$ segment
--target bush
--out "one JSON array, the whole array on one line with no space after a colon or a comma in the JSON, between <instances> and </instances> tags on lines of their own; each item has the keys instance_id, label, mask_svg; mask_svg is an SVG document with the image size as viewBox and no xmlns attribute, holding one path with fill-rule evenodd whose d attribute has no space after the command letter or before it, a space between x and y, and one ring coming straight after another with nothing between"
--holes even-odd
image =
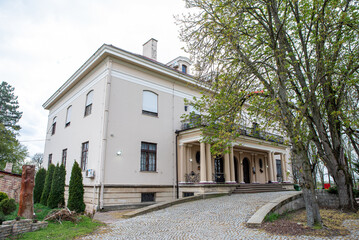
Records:
<instances>
[{"instance_id":1,"label":"bush","mask_svg":"<svg viewBox=\"0 0 359 240\"><path fill-rule=\"evenodd\" d=\"M0 210L6 215L10 214L11 213L16 210L16 203L14 199L5 199L0 202Z\"/></svg>"},{"instance_id":2,"label":"bush","mask_svg":"<svg viewBox=\"0 0 359 240\"><path fill-rule=\"evenodd\" d=\"M50 165L47 172L45 180L44 187L41 197L40 203L43 205L47 205L47 201L51 190L52 180L53 175L55 168L56 167L52 164L50 164Z\"/></svg>"},{"instance_id":3,"label":"bush","mask_svg":"<svg viewBox=\"0 0 359 240\"><path fill-rule=\"evenodd\" d=\"M82 176L81 169L76 161L75 162L72 168L71 176L69 186L69 187L68 208L73 211L75 211L78 213L83 213L85 209L84 196L83 180Z\"/></svg>"},{"instance_id":4,"label":"bush","mask_svg":"<svg viewBox=\"0 0 359 240\"><path fill-rule=\"evenodd\" d=\"M359 198L359 190L355 189L353 189L354 198Z\"/></svg>"},{"instance_id":5,"label":"bush","mask_svg":"<svg viewBox=\"0 0 359 240\"><path fill-rule=\"evenodd\" d=\"M46 177L46 170L43 168L41 168L36 174L35 180L34 193L33 191L34 199L34 203L40 203L41 197L44 187L44 185Z\"/></svg>"},{"instance_id":6,"label":"bush","mask_svg":"<svg viewBox=\"0 0 359 240\"><path fill-rule=\"evenodd\" d=\"M333 194L338 194L337 186L333 186L335 187L330 187L327 191L328 193Z\"/></svg>"},{"instance_id":7,"label":"bush","mask_svg":"<svg viewBox=\"0 0 359 240\"><path fill-rule=\"evenodd\" d=\"M294 184L294 188L296 191L300 191L301 189L299 185L298 184Z\"/></svg>"},{"instance_id":8,"label":"bush","mask_svg":"<svg viewBox=\"0 0 359 240\"><path fill-rule=\"evenodd\" d=\"M2 223L3 222L6 220L4 213L0 211L0 226Z\"/></svg>"},{"instance_id":9,"label":"bush","mask_svg":"<svg viewBox=\"0 0 359 240\"><path fill-rule=\"evenodd\" d=\"M65 183L65 179L66 171L64 166L63 165L59 166L59 164L57 164L53 176L51 189L47 203L47 206L51 208L55 208L60 206L64 206L64 199Z\"/></svg>"},{"instance_id":10,"label":"bush","mask_svg":"<svg viewBox=\"0 0 359 240\"><path fill-rule=\"evenodd\" d=\"M265 221L270 222L272 222L278 219L279 218L279 214L275 213L271 213L269 214L265 217Z\"/></svg>"},{"instance_id":11,"label":"bush","mask_svg":"<svg viewBox=\"0 0 359 240\"><path fill-rule=\"evenodd\" d=\"M8 199L8 195L6 193L2 192L0 192L0 202L4 199Z\"/></svg>"}]
</instances>

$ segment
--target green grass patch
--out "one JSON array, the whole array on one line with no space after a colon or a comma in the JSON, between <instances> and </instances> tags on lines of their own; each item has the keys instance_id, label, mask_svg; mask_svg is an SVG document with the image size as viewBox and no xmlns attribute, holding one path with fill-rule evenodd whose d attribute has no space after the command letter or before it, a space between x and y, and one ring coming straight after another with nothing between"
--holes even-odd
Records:
<instances>
[{"instance_id":1,"label":"green grass patch","mask_svg":"<svg viewBox=\"0 0 359 240\"><path fill-rule=\"evenodd\" d=\"M38 203L36 204L34 204L34 211L36 215L37 220L38 220L42 221L48 214L49 212L53 210L54 209L48 208L48 207ZM16 210L10 214L5 216L5 219L8 220L14 220L17 216L19 205L18 203L16 209Z\"/></svg>"},{"instance_id":2,"label":"green grass patch","mask_svg":"<svg viewBox=\"0 0 359 240\"><path fill-rule=\"evenodd\" d=\"M265 218L265 221L268 222L272 222L278 219L280 215L276 213L272 213L268 214Z\"/></svg>"},{"instance_id":3,"label":"green grass patch","mask_svg":"<svg viewBox=\"0 0 359 240\"><path fill-rule=\"evenodd\" d=\"M18 236L14 239L54 239L58 240L62 239L66 240L69 239L73 239L79 236L88 234L96 230L98 227L104 224L97 222L86 216L80 216L80 221L77 223L73 223L69 221L64 221L61 223L54 223L50 222L47 228L43 229L33 232L26 233Z\"/></svg>"}]
</instances>

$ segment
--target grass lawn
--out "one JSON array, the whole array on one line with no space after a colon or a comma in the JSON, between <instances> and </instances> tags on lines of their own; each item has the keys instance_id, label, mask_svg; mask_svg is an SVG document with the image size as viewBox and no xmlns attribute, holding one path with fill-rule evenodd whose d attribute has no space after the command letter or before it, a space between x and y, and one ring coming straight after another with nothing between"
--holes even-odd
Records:
<instances>
[{"instance_id":1,"label":"grass lawn","mask_svg":"<svg viewBox=\"0 0 359 240\"><path fill-rule=\"evenodd\" d=\"M94 221L90 218L86 216L80 216L80 220L78 223L74 223L67 221L61 223L52 223L50 222L47 228L32 232L20 235L12 239L54 239L58 240L63 239L72 239L79 236L88 234L92 232L98 228L98 227L104 225Z\"/></svg>"},{"instance_id":2,"label":"grass lawn","mask_svg":"<svg viewBox=\"0 0 359 240\"><path fill-rule=\"evenodd\" d=\"M86 216L79 216L79 220L76 224L69 221L64 221L61 223L50 222L47 228L36 231L23 234L11 237L10 239L72 239L79 236L88 234L94 231L99 227L104 224L97 222ZM34 204L34 209L37 219L41 221L47 216L49 212L53 210L44 205L38 204ZM18 204L17 209L12 213L6 216L6 220L12 220L16 218L18 210Z\"/></svg>"}]
</instances>

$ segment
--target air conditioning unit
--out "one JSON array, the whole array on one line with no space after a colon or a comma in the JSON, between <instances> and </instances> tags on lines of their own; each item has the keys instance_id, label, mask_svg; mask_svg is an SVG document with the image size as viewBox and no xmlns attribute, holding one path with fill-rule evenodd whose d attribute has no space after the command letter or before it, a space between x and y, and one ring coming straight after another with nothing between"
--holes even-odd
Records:
<instances>
[{"instance_id":1,"label":"air conditioning unit","mask_svg":"<svg viewBox=\"0 0 359 240\"><path fill-rule=\"evenodd\" d=\"M89 178L94 178L95 174L95 170L93 169L87 169L86 172L86 177Z\"/></svg>"}]
</instances>

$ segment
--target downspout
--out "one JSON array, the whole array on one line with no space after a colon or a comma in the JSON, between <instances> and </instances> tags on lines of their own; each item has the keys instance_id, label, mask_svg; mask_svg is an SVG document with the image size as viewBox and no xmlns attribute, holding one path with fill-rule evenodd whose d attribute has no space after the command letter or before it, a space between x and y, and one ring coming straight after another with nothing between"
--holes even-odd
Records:
<instances>
[{"instance_id":1,"label":"downspout","mask_svg":"<svg viewBox=\"0 0 359 240\"><path fill-rule=\"evenodd\" d=\"M100 209L104 208L103 198L104 200L104 183L105 165L107 146L107 136L108 126L109 104L110 100L111 84L111 78L112 60L108 59L107 65L108 73L106 77L106 81L104 99L104 111L103 120L102 141L101 153L100 174Z\"/></svg>"},{"instance_id":2,"label":"downspout","mask_svg":"<svg viewBox=\"0 0 359 240\"><path fill-rule=\"evenodd\" d=\"M177 148L178 144L178 139L179 133L178 131L174 132L176 133L176 197L178 200L179 196L179 187L178 183L179 185L178 180L178 146Z\"/></svg>"}]
</instances>

